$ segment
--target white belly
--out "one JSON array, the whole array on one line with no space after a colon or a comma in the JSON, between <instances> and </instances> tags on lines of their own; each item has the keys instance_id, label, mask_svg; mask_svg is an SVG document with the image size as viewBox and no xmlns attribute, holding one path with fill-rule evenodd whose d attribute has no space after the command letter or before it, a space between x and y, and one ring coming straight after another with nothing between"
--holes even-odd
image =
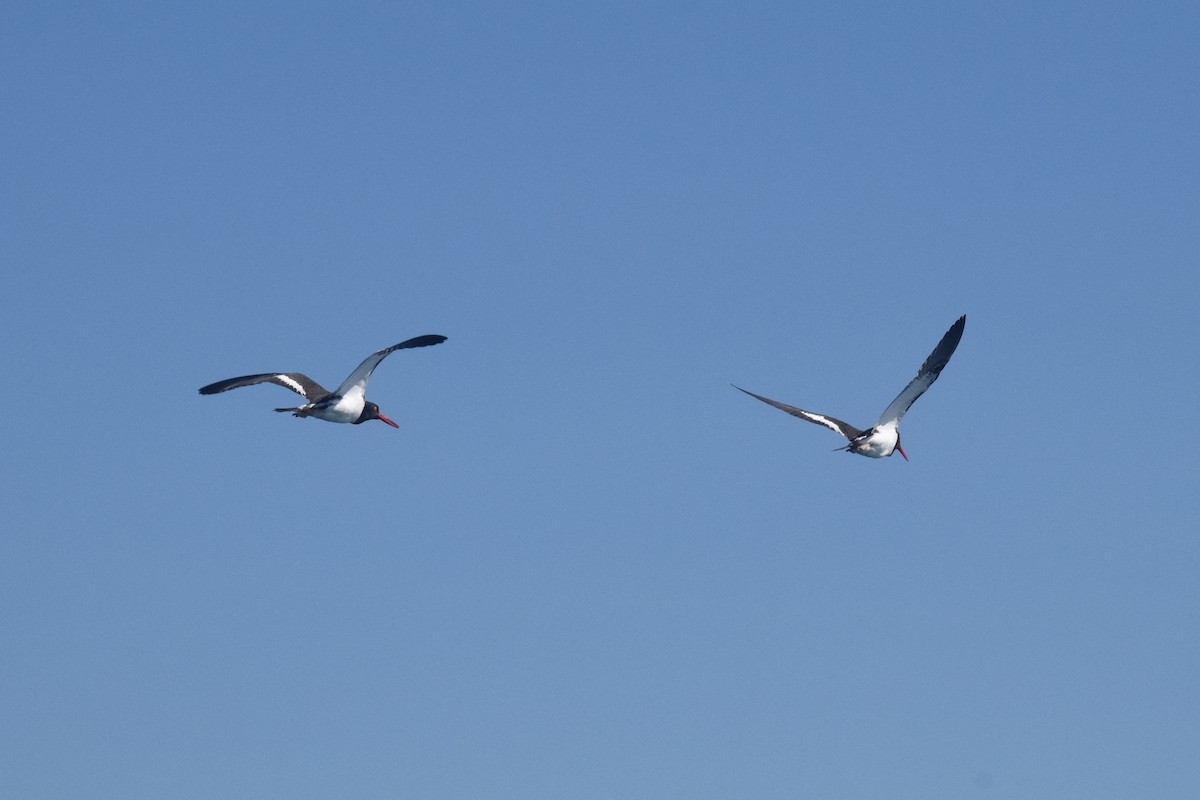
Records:
<instances>
[{"instance_id":1,"label":"white belly","mask_svg":"<svg viewBox=\"0 0 1200 800\"><path fill-rule=\"evenodd\" d=\"M311 410L310 415L326 421L338 423L353 423L361 416L364 406L364 400L361 394L341 398L334 404Z\"/></svg>"},{"instance_id":2,"label":"white belly","mask_svg":"<svg viewBox=\"0 0 1200 800\"><path fill-rule=\"evenodd\" d=\"M891 426L886 426L874 432L866 441L859 444L854 448L854 452L868 457L879 458L891 456L895 450L898 443L898 432L896 428Z\"/></svg>"}]
</instances>

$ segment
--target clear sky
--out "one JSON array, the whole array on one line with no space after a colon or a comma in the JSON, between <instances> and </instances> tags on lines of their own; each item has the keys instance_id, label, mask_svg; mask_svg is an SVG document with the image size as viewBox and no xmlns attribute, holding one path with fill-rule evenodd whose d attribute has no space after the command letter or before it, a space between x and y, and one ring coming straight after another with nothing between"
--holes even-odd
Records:
<instances>
[{"instance_id":1,"label":"clear sky","mask_svg":"<svg viewBox=\"0 0 1200 800\"><path fill-rule=\"evenodd\" d=\"M1200 10L1181 3L427 3L47 3L9 3L0 30L0 327L8 392L0 442L0 796L7 798L989 798L1200 797L1200 542L1196 518L1200 319ZM402 427L334 425L271 412L296 396L270 385L202 398L200 385L260 371L301 371L333 387L371 351L426 332L450 337L442 346L394 353L378 368L367 394ZM831 452L845 440L743 396L730 383L867 428L964 312L967 330L953 361L903 421L908 463Z\"/></svg>"}]
</instances>

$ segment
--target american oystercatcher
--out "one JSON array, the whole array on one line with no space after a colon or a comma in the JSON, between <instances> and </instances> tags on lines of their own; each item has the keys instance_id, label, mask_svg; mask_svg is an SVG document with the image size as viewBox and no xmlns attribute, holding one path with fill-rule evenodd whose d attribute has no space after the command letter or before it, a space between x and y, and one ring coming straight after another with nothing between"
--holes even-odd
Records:
<instances>
[{"instance_id":1,"label":"american oystercatcher","mask_svg":"<svg viewBox=\"0 0 1200 800\"><path fill-rule=\"evenodd\" d=\"M397 423L382 414L376 404L365 400L365 389L373 371L386 356L396 350L436 345L445 341L447 337L439 335L423 335L404 341L371 354L332 393L305 375L298 373L268 373L244 376L219 381L203 387L198 391L203 395L210 395L242 387L265 383L274 383L297 393L310 402L296 407L276 408L278 412L292 412L295 417L313 417L332 422L358 424L375 418L395 428L399 427Z\"/></svg>"},{"instance_id":2,"label":"american oystercatcher","mask_svg":"<svg viewBox=\"0 0 1200 800\"><path fill-rule=\"evenodd\" d=\"M775 401L738 387L734 387L761 401L801 419L825 426L850 440L848 445L839 449L874 458L888 457L898 450L907 462L908 458L901 445L898 427L903 417L914 402L935 382L955 351L963 335L965 324L965 314L954 323L922 365L914 378L883 412L874 426L866 431L860 430L840 420Z\"/></svg>"}]
</instances>

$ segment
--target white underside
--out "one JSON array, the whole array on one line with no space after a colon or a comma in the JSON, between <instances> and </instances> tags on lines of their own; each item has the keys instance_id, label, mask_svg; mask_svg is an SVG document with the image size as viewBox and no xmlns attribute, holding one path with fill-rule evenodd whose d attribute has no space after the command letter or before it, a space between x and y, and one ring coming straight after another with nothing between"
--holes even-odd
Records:
<instances>
[{"instance_id":1,"label":"white underside","mask_svg":"<svg viewBox=\"0 0 1200 800\"><path fill-rule=\"evenodd\" d=\"M300 407L309 416L336 423L353 423L358 420L364 410L364 396L362 391L352 391L348 394L340 398L335 404L315 409L312 404Z\"/></svg>"},{"instance_id":2,"label":"white underside","mask_svg":"<svg viewBox=\"0 0 1200 800\"><path fill-rule=\"evenodd\" d=\"M864 442L857 445L854 450L858 454L874 458L881 458L891 456L894 452L898 443L898 430L896 426L884 426L876 431Z\"/></svg>"}]
</instances>

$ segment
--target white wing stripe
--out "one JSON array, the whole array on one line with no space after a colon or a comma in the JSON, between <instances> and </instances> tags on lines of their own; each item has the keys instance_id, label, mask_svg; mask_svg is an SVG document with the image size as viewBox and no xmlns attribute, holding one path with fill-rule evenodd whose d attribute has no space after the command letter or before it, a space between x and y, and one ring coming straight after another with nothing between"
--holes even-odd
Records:
<instances>
[{"instance_id":1,"label":"white wing stripe","mask_svg":"<svg viewBox=\"0 0 1200 800\"><path fill-rule=\"evenodd\" d=\"M802 412L803 416L808 420L825 426L838 433L845 436L845 433L840 425L832 421L821 415L810 412Z\"/></svg>"},{"instance_id":2,"label":"white wing stripe","mask_svg":"<svg viewBox=\"0 0 1200 800\"><path fill-rule=\"evenodd\" d=\"M277 374L273 377L275 381L291 389L302 396L307 397L307 393L302 385L286 374Z\"/></svg>"}]
</instances>

